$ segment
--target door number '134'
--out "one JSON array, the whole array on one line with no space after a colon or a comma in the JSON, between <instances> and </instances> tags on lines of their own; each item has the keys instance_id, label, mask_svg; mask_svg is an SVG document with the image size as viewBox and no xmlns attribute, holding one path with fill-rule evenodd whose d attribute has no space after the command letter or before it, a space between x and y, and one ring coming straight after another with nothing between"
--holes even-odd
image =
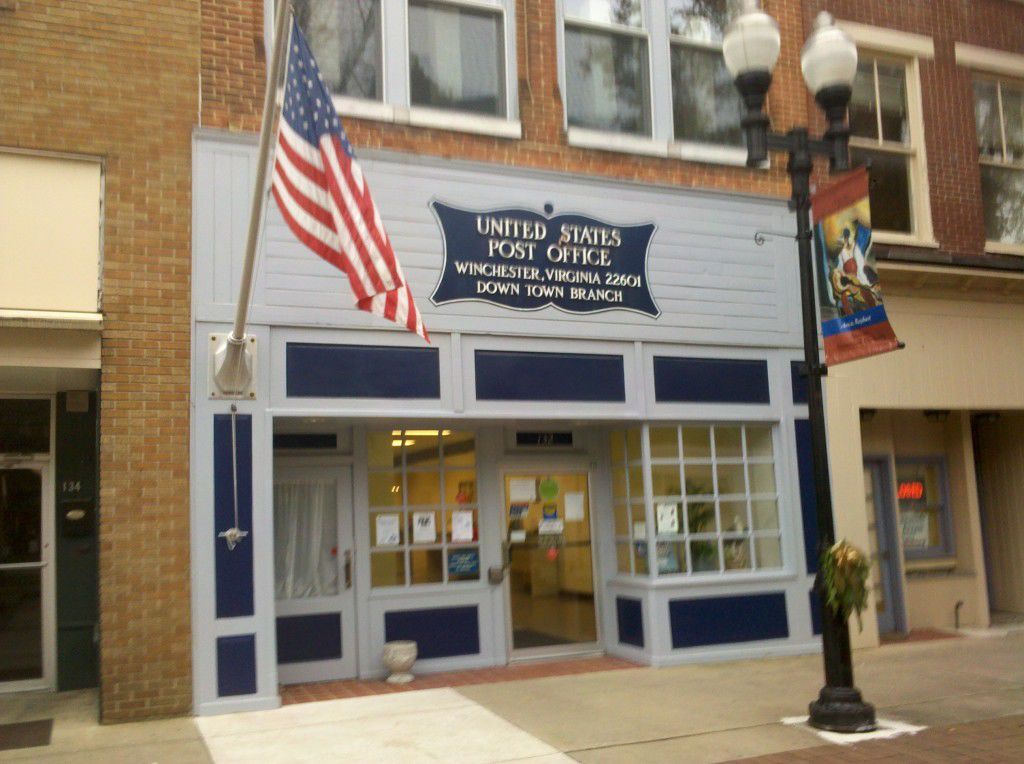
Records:
<instances>
[{"instance_id":1,"label":"door number '134'","mask_svg":"<svg viewBox=\"0 0 1024 764\"><path fill-rule=\"evenodd\" d=\"M82 485L81 480L67 480L61 482L61 490L62 494L73 494L80 493L82 489Z\"/></svg>"}]
</instances>

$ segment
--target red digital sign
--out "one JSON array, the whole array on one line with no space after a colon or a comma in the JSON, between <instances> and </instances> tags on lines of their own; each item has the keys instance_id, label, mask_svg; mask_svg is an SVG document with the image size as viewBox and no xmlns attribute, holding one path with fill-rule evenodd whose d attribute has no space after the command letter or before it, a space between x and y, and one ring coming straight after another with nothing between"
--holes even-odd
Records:
<instances>
[{"instance_id":1,"label":"red digital sign","mask_svg":"<svg viewBox=\"0 0 1024 764\"><path fill-rule=\"evenodd\" d=\"M924 496L924 485L922 481L905 481L899 483L897 493L898 499L915 500L921 500Z\"/></svg>"}]
</instances>

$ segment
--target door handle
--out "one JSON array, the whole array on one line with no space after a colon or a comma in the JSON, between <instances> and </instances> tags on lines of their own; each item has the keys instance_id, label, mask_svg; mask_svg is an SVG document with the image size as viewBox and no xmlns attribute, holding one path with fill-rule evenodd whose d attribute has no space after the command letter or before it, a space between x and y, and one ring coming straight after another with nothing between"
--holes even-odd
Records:
<instances>
[{"instance_id":1,"label":"door handle","mask_svg":"<svg viewBox=\"0 0 1024 764\"><path fill-rule=\"evenodd\" d=\"M351 569L352 563L352 555L351 550L345 550L343 557L343 564L344 586L345 590L351 589L352 583Z\"/></svg>"}]
</instances>

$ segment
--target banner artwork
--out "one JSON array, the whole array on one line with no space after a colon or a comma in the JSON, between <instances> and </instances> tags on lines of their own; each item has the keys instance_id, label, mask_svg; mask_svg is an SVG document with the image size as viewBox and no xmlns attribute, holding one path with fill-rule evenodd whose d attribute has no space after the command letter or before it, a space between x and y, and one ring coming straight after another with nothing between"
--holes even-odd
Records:
<instances>
[{"instance_id":1,"label":"banner artwork","mask_svg":"<svg viewBox=\"0 0 1024 764\"><path fill-rule=\"evenodd\" d=\"M861 167L813 196L812 205L819 294L818 299L824 344L826 365L833 365L896 350L899 345L884 308L872 246L872 235L867 170Z\"/></svg>"}]
</instances>

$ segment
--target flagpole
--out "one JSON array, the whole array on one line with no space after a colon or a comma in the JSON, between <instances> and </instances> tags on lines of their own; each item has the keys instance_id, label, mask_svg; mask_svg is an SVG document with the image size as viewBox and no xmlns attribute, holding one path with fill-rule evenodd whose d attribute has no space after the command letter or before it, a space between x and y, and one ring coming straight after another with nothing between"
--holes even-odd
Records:
<instances>
[{"instance_id":1,"label":"flagpole","mask_svg":"<svg viewBox=\"0 0 1024 764\"><path fill-rule=\"evenodd\" d=\"M247 238L235 318L231 334L219 343L214 355L213 385L222 397L242 397L251 386L253 371L252 356L246 350L246 326L260 225L266 194L266 179L276 108L276 94L290 34L289 23L292 17L292 6L288 0L280 0L277 4L273 50L267 75L255 179L253 190Z\"/></svg>"}]
</instances>

